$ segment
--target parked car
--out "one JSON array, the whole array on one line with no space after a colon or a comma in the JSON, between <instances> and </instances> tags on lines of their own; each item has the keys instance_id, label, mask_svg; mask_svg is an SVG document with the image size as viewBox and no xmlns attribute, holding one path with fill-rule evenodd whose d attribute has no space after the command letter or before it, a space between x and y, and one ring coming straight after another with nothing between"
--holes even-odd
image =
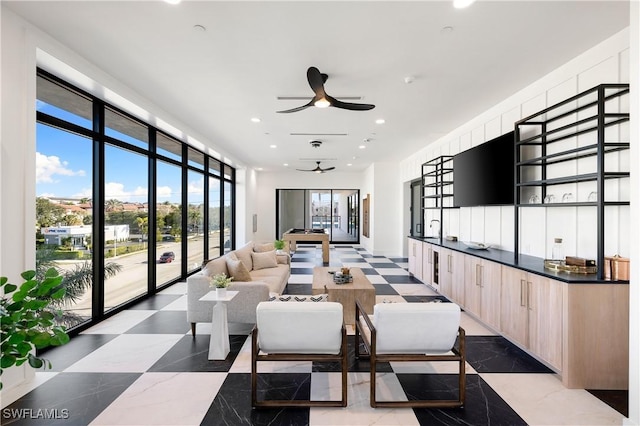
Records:
<instances>
[{"instance_id":1,"label":"parked car","mask_svg":"<svg viewBox=\"0 0 640 426\"><path fill-rule=\"evenodd\" d=\"M159 261L161 263L170 263L175 259L175 255L174 252L165 252L160 256Z\"/></svg>"}]
</instances>

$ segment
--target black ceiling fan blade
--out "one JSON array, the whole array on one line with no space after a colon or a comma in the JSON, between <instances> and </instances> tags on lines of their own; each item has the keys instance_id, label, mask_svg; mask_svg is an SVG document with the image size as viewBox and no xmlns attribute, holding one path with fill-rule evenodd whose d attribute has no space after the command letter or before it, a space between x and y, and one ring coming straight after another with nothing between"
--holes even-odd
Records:
<instances>
[{"instance_id":1,"label":"black ceiling fan blade","mask_svg":"<svg viewBox=\"0 0 640 426\"><path fill-rule=\"evenodd\" d=\"M349 110L361 111L374 109L375 105L370 104L352 103L348 102L344 102L327 95L327 98L333 107Z\"/></svg>"},{"instance_id":2,"label":"black ceiling fan blade","mask_svg":"<svg viewBox=\"0 0 640 426\"><path fill-rule=\"evenodd\" d=\"M277 113L288 113L297 112L305 109L309 107L313 106L315 98L305 105L291 109L287 110L277 111Z\"/></svg>"},{"instance_id":3,"label":"black ceiling fan blade","mask_svg":"<svg viewBox=\"0 0 640 426\"><path fill-rule=\"evenodd\" d=\"M331 167L327 168L323 169L322 168L323 172L326 171L330 171L335 169L335 167Z\"/></svg>"},{"instance_id":4,"label":"black ceiling fan blade","mask_svg":"<svg viewBox=\"0 0 640 426\"><path fill-rule=\"evenodd\" d=\"M322 98L325 94L324 87L324 83L328 77L325 73L324 75L315 67L310 67L307 71L307 76L308 82L310 86L316 95L317 98Z\"/></svg>"}]
</instances>

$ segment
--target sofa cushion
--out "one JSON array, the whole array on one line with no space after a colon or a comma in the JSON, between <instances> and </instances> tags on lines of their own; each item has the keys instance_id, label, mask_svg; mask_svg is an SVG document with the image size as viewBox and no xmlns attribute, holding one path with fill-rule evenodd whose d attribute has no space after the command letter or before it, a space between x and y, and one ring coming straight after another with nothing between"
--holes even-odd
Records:
<instances>
[{"instance_id":1,"label":"sofa cushion","mask_svg":"<svg viewBox=\"0 0 640 426\"><path fill-rule=\"evenodd\" d=\"M234 251L233 252L237 258L243 262L249 272L253 269L253 264L251 254L253 251L253 244L249 243L241 248Z\"/></svg>"},{"instance_id":2,"label":"sofa cushion","mask_svg":"<svg viewBox=\"0 0 640 426\"><path fill-rule=\"evenodd\" d=\"M269 287L270 293L274 293L281 294L286 286L290 273L289 266L279 264L274 268L269 268L251 271L251 275L254 281L261 281L266 283Z\"/></svg>"},{"instance_id":3,"label":"sofa cushion","mask_svg":"<svg viewBox=\"0 0 640 426\"><path fill-rule=\"evenodd\" d=\"M275 250L275 247L273 243L265 243L261 244L259 243L255 243L253 247L253 251L259 253L273 251Z\"/></svg>"},{"instance_id":4,"label":"sofa cushion","mask_svg":"<svg viewBox=\"0 0 640 426\"><path fill-rule=\"evenodd\" d=\"M222 256L207 262L203 269L202 268L202 273L206 276L211 277L215 275L223 273L228 276L229 272L227 268L226 260L226 256Z\"/></svg>"},{"instance_id":5,"label":"sofa cushion","mask_svg":"<svg viewBox=\"0 0 640 426\"><path fill-rule=\"evenodd\" d=\"M242 261L238 259L233 256L227 255L226 258L226 262L229 274L235 281L240 281L245 282L252 281L253 279L248 269Z\"/></svg>"},{"instance_id":6,"label":"sofa cushion","mask_svg":"<svg viewBox=\"0 0 640 426\"><path fill-rule=\"evenodd\" d=\"M253 265L253 270L258 270L268 268L272 268L276 267L278 263L275 250L271 251L263 252L253 252L251 253Z\"/></svg>"}]
</instances>

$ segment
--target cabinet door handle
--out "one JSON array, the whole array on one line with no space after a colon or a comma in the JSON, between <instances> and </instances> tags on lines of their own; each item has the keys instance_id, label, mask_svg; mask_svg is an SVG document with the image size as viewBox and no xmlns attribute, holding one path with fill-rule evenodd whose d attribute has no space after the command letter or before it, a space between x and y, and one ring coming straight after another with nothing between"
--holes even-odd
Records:
<instances>
[{"instance_id":1,"label":"cabinet door handle","mask_svg":"<svg viewBox=\"0 0 640 426\"><path fill-rule=\"evenodd\" d=\"M448 255L448 272L451 273L452 271L452 255Z\"/></svg>"},{"instance_id":2,"label":"cabinet door handle","mask_svg":"<svg viewBox=\"0 0 640 426\"><path fill-rule=\"evenodd\" d=\"M531 300L532 282L528 281L527 282L527 305L529 310L533 311L534 309L532 306Z\"/></svg>"},{"instance_id":3,"label":"cabinet door handle","mask_svg":"<svg viewBox=\"0 0 640 426\"><path fill-rule=\"evenodd\" d=\"M526 282L524 279L520 280L520 304L523 308L527 306L527 296L528 287L526 286Z\"/></svg>"},{"instance_id":4,"label":"cabinet door handle","mask_svg":"<svg viewBox=\"0 0 640 426\"><path fill-rule=\"evenodd\" d=\"M476 272L476 286L481 286L481 271L480 264L476 264Z\"/></svg>"}]
</instances>

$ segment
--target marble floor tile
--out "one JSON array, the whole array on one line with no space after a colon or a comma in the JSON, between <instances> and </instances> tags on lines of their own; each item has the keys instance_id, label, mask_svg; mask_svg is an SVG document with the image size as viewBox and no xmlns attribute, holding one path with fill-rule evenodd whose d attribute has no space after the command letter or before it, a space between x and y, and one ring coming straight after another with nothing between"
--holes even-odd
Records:
<instances>
[{"instance_id":1,"label":"marble floor tile","mask_svg":"<svg viewBox=\"0 0 640 426\"><path fill-rule=\"evenodd\" d=\"M386 276L392 276L396 275L403 276L408 276L409 274L410 273L406 270L401 268L390 268L375 266L376 271L381 275Z\"/></svg>"},{"instance_id":2,"label":"marble floor tile","mask_svg":"<svg viewBox=\"0 0 640 426\"><path fill-rule=\"evenodd\" d=\"M458 374L458 362L438 361L436 362L390 362L391 366L396 374ZM465 363L465 374L478 374L469 363Z\"/></svg>"},{"instance_id":3,"label":"marble floor tile","mask_svg":"<svg viewBox=\"0 0 640 426\"><path fill-rule=\"evenodd\" d=\"M174 284L158 292L158 294L182 295L186 294L187 286L187 285L186 281L182 281Z\"/></svg>"},{"instance_id":4,"label":"marble floor tile","mask_svg":"<svg viewBox=\"0 0 640 426\"><path fill-rule=\"evenodd\" d=\"M367 279L373 284L388 284L388 283L383 276L379 275L366 275Z\"/></svg>"},{"instance_id":5,"label":"marble floor tile","mask_svg":"<svg viewBox=\"0 0 640 426\"><path fill-rule=\"evenodd\" d=\"M88 334L77 336L65 345L42 352L42 356L51 362L52 371L64 371L70 366L84 358L119 336L118 334Z\"/></svg>"},{"instance_id":6,"label":"marble floor tile","mask_svg":"<svg viewBox=\"0 0 640 426\"><path fill-rule=\"evenodd\" d=\"M50 426L55 425L67 426L72 425L88 425L93 420L133 383L140 377L141 373L70 373L64 372L56 375L40 385L30 392L7 407L9 413L23 413L22 416L7 416L3 410L2 425L29 425L33 424ZM54 414L55 418L29 418L29 413L34 413L45 409ZM31 410L26 412L21 410Z\"/></svg>"},{"instance_id":7,"label":"marble floor tile","mask_svg":"<svg viewBox=\"0 0 640 426\"><path fill-rule=\"evenodd\" d=\"M583 389L568 389L563 386L557 375L549 374L526 374L482 373L481 377L529 424L534 425L623 425L624 416Z\"/></svg>"},{"instance_id":8,"label":"marble floor tile","mask_svg":"<svg viewBox=\"0 0 640 426\"><path fill-rule=\"evenodd\" d=\"M398 292L398 294L405 295L438 295L436 293L424 284L390 284L392 288Z\"/></svg>"},{"instance_id":9,"label":"marble floor tile","mask_svg":"<svg viewBox=\"0 0 640 426\"><path fill-rule=\"evenodd\" d=\"M147 335L123 334L112 340L70 366L64 371L69 372L145 372L185 335L178 334L153 334Z\"/></svg>"},{"instance_id":10,"label":"marble floor tile","mask_svg":"<svg viewBox=\"0 0 640 426\"><path fill-rule=\"evenodd\" d=\"M120 334L127 331L152 315L157 311L154 310L124 310L82 332L81 334Z\"/></svg>"},{"instance_id":11,"label":"marble floor tile","mask_svg":"<svg viewBox=\"0 0 640 426\"><path fill-rule=\"evenodd\" d=\"M89 424L94 425L199 425L222 385L226 377L226 373L148 373L143 375L130 386L97 417Z\"/></svg>"},{"instance_id":12,"label":"marble floor tile","mask_svg":"<svg viewBox=\"0 0 640 426\"><path fill-rule=\"evenodd\" d=\"M346 426L383 425L389 426L396 425L419 425L412 409L408 408L371 408L369 398L370 377L368 373L349 373L348 380L349 385L348 394L348 405L346 409L340 408L321 408L315 407L310 409L309 418L309 424L316 425L342 425ZM388 396L392 394L400 396L404 394L400 385L394 374L381 375L376 381L381 393Z\"/></svg>"},{"instance_id":13,"label":"marble floor tile","mask_svg":"<svg viewBox=\"0 0 640 426\"><path fill-rule=\"evenodd\" d=\"M460 326L464 329L467 336L474 336L472 335L481 336L492 336L497 334L464 312L461 312L461 321Z\"/></svg>"},{"instance_id":14,"label":"marble floor tile","mask_svg":"<svg viewBox=\"0 0 640 426\"><path fill-rule=\"evenodd\" d=\"M125 332L127 334L183 334L190 330L190 326L187 320L186 311L165 311L159 310L147 318Z\"/></svg>"},{"instance_id":15,"label":"marble floor tile","mask_svg":"<svg viewBox=\"0 0 640 426\"><path fill-rule=\"evenodd\" d=\"M1 404L3 408L8 406L17 400L46 382L56 376L59 372L36 372L33 380L24 382L14 387L8 388L3 388L0 399L1 399Z\"/></svg>"},{"instance_id":16,"label":"marble floor tile","mask_svg":"<svg viewBox=\"0 0 640 426\"><path fill-rule=\"evenodd\" d=\"M289 283L292 284L312 284L313 280L313 275L291 275L289 279Z\"/></svg>"},{"instance_id":17,"label":"marble floor tile","mask_svg":"<svg viewBox=\"0 0 640 426\"><path fill-rule=\"evenodd\" d=\"M187 297L186 295L182 295L181 297L170 303L161 309L163 311L186 311L187 307Z\"/></svg>"},{"instance_id":18,"label":"marble floor tile","mask_svg":"<svg viewBox=\"0 0 640 426\"><path fill-rule=\"evenodd\" d=\"M503 337L499 336L466 336L466 360L480 373L488 372L519 373L544 373L553 374L551 370Z\"/></svg>"}]
</instances>

